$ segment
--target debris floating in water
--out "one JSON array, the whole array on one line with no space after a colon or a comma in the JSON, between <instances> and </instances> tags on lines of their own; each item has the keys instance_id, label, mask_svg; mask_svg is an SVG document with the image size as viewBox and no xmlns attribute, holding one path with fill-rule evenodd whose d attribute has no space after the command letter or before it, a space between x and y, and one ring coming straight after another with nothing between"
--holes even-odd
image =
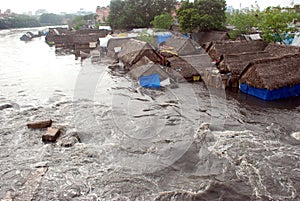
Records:
<instances>
[{"instance_id":1,"label":"debris floating in water","mask_svg":"<svg viewBox=\"0 0 300 201\"><path fill-rule=\"evenodd\" d=\"M29 128L34 129L38 129L50 127L52 125L52 121L51 119L49 120L42 121L30 123L27 124L28 129Z\"/></svg>"}]
</instances>

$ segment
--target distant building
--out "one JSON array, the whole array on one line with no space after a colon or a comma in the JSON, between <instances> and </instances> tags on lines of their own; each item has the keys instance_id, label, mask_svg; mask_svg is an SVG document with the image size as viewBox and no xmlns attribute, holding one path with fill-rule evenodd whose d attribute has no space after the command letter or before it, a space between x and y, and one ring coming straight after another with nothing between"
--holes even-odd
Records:
<instances>
[{"instance_id":1,"label":"distant building","mask_svg":"<svg viewBox=\"0 0 300 201\"><path fill-rule=\"evenodd\" d=\"M38 9L37 11L36 9L35 15L40 16L40 15L48 13L49 12L45 9Z\"/></svg>"},{"instance_id":2,"label":"distant building","mask_svg":"<svg viewBox=\"0 0 300 201\"><path fill-rule=\"evenodd\" d=\"M235 10L233 6L227 6L226 11L226 12L231 13L233 13Z\"/></svg>"},{"instance_id":3,"label":"distant building","mask_svg":"<svg viewBox=\"0 0 300 201\"><path fill-rule=\"evenodd\" d=\"M108 17L110 12L110 8L109 6L105 7L103 7L97 6L96 12L97 16L97 21L101 23L105 23Z\"/></svg>"},{"instance_id":4,"label":"distant building","mask_svg":"<svg viewBox=\"0 0 300 201\"><path fill-rule=\"evenodd\" d=\"M3 13L9 15L11 14L11 9L5 9L7 10Z\"/></svg>"}]
</instances>

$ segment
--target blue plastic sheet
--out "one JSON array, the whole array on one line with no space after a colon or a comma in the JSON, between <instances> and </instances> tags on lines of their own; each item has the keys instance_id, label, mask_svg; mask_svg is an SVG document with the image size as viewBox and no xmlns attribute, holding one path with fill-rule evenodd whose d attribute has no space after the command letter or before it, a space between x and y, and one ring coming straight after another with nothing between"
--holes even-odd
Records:
<instances>
[{"instance_id":1,"label":"blue plastic sheet","mask_svg":"<svg viewBox=\"0 0 300 201\"><path fill-rule=\"evenodd\" d=\"M240 91L247 94L257 97L264 100L274 100L278 99L287 98L300 95L300 84L295 85L291 87L288 86L279 88L280 89L269 90L265 89L261 89L250 86L244 83L243 83L241 84L240 85Z\"/></svg>"},{"instance_id":2,"label":"blue plastic sheet","mask_svg":"<svg viewBox=\"0 0 300 201\"><path fill-rule=\"evenodd\" d=\"M160 43L165 42L172 36L171 32L170 34L166 34L158 35L158 44L162 44Z\"/></svg>"},{"instance_id":3,"label":"blue plastic sheet","mask_svg":"<svg viewBox=\"0 0 300 201\"><path fill-rule=\"evenodd\" d=\"M160 79L158 74L151 74L153 75L145 76L141 76L140 79L140 86L147 88L160 88Z\"/></svg>"}]
</instances>

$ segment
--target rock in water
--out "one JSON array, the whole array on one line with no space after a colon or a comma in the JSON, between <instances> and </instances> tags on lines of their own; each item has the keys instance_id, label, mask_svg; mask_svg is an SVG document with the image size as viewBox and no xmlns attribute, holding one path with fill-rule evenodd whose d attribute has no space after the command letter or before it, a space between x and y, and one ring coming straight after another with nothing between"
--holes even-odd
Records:
<instances>
[{"instance_id":1,"label":"rock in water","mask_svg":"<svg viewBox=\"0 0 300 201\"><path fill-rule=\"evenodd\" d=\"M52 125L52 121L51 119L49 120L44 121L29 123L28 122L27 127L33 129L37 129L50 127Z\"/></svg>"}]
</instances>

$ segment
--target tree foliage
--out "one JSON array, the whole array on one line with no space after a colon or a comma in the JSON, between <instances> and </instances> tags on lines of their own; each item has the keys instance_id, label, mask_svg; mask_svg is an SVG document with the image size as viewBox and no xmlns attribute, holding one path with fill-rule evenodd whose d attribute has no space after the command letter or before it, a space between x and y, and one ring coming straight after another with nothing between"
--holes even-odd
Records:
<instances>
[{"instance_id":1,"label":"tree foliage","mask_svg":"<svg viewBox=\"0 0 300 201\"><path fill-rule=\"evenodd\" d=\"M153 21L150 23L155 27L153 28L164 29L170 29L170 28L172 25L174 20L172 16L168 13L165 13L158 16L155 16Z\"/></svg>"},{"instance_id":2,"label":"tree foliage","mask_svg":"<svg viewBox=\"0 0 300 201\"><path fill-rule=\"evenodd\" d=\"M190 2L187 0L182 5L177 12L177 14L179 17L179 25L182 31L189 32L195 30L199 31L218 30L222 30L225 28L226 14L225 16L226 4L226 0L195 0L194 2Z\"/></svg>"},{"instance_id":3,"label":"tree foliage","mask_svg":"<svg viewBox=\"0 0 300 201\"><path fill-rule=\"evenodd\" d=\"M18 28L29 27L36 27L40 26L40 24L38 20L36 18L25 15L19 15L15 16L6 18L0 19L0 29Z\"/></svg>"},{"instance_id":4,"label":"tree foliage","mask_svg":"<svg viewBox=\"0 0 300 201\"><path fill-rule=\"evenodd\" d=\"M262 33L262 37L268 42L274 42L276 41L281 42L288 37L288 33L294 31L294 27L288 25L295 19L297 19L297 13L291 9L283 9L279 7L269 7L263 11L255 10L245 13L240 11L236 11L235 13L227 15L227 23L235 26L235 30L231 31L236 35L243 34L248 34L252 32L252 28L255 27L259 29Z\"/></svg>"},{"instance_id":5,"label":"tree foliage","mask_svg":"<svg viewBox=\"0 0 300 201\"><path fill-rule=\"evenodd\" d=\"M108 22L112 28L117 29L126 29L135 28L148 27L151 25L151 21L153 21L155 16L161 15L163 13L170 13L174 8L176 0L111 0L110 5L110 14L108 18Z\"/></svg>"},{"instance_id":6,"label":"tree foliage","mask_svg":"<svg viewBox=\"0 0 300 201\"><path fill-rule=\"evenodd\" d=\"M279 7L268 7L265 11L261 13L261 18L258 28L262 31L262 35L265 40L269 42L273 42L277 41L282 42L286 37L288 33L294 30L294 27L289 26L288 24L292 22L297 16L295 12L288 10L284 10Z\"/></svg>"},{"instance_id":7,"label":"tree foliage","mask_svg":"<svg viewBox=\"0 0 300 201\"><path fill-rule=\"evenodd\" d=\"M63 20L63 17L60 15L55 14L51 13L46 13L41 15L39 20L42 25L61 25Z\"/></svg>"}]
</instances>

